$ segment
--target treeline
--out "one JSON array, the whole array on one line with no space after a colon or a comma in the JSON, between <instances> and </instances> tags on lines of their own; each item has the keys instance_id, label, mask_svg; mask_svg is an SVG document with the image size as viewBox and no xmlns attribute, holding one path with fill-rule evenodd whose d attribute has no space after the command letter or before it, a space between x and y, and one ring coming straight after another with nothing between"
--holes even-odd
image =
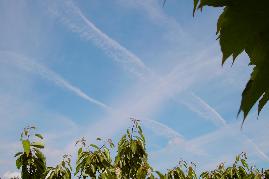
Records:
<instances>
[{"instance_id":1,"label":"treeline","mask_svg":"<svg viewBox=\"0 0 269 179\"><path fill-rule=\"evenodd\" d=\"M192 163L188 163L184 161L180 161L178 165L172 169L168 169L166 173L162 173L153 169L148 162L148 155L146 149L146 141L141 127L138 120L133 120L133 124L121 138L117 145L116 154L115 158L112 160L111 151L115 150L115 146L111 139L105 140L98 138L97 137L98 145L94 144L87 145L86 140L83 138L77 141L76 144L78 148L76 159L76 168L73 169L71 165L71 156L64 154L61 162L56 167L50 167L46 165L46 158L42 152L45 146L42 142L43 136L40 134L35 133L35 127L26 127L21 135L22 151L15 154L17 168L21 170L21 179L60 179L83 178L118 179L153 179L157 178L164 179L194 179L198 178L207 179L260 179L269 178L269 170L260 170L255 167L248 165L246 153L239 154L232 165L227 167L222 162L214 171L204 171L201 175L197 175L195 170L196 166Z\"/></svg>"}]
</instances>

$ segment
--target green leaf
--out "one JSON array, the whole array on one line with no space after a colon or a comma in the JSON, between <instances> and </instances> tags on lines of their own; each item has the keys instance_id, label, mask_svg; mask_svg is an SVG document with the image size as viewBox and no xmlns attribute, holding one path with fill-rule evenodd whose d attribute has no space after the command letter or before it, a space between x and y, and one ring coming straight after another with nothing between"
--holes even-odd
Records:
<instances>
[{"instance_id":1,"label":"green leaf","mask_svg":"<svg viewBox=\"0 0 269 179\"><path fill-rule=\"evenodd\" d=\"M40 134L35 134L35 136L41 139L43 139L43 136Z\"/></svg>"},{"instance_id":2,"label":"green leaf","mask_svg":"<svg viewBox=\"0 0 269 179\"><path fill-rule=\"evenodd\" d=\"M244 167L248 169L249 169L249 167L245 159L241 159L241 162Z\"/></svg>"},{"instance_id":3,"label":"green leaf","mask_svg":"<svg viewBox=\"0 0 269 179\"><path fill-rule=\"evenodd\" d=\"M41 149L45 148L44 147L44 144L41 142L32 142L31 146Z\"/></svg>"},{"instance_id":4,"label":"green leaf","mask_svg":"<svg viewBox=\"0 0 269 179\"><path fill-rule=\"evenodd\" d=\"M82 148L79 148L78 153L78 155L79 157L82 152Z\"/></svg>"},{"instance_id":5,"label":"green leaf","mask_svg":"<svg viewBox=\"0 0 269 179\"><path fill-rule=\"evenodd\" d=\"M30 141L28 140L23 140L22 143L24 151L26 154L28 156L30 152Z\"/></svg>"},{"instance_id":6,"label":"green leaf","mask_svg":"<svg viewBox=\"0 0 269 179\"><path fill-rule=\"evenodd\" d=\"M20 156L16 161L16 165L17 169L20 169L22 165L22 161Z\"/></svg>"},{"instance_id":7,"label":"green leaf","mask_svg":"<svg viewBox=\"0 0 269 179\"><path fill-rule=\"evenodd\" d=\"M91 144L89 145L98 150L99 150L99 147L98 146L94 144Z\"/></svg>"},{"instance_id":8,"label":"green leaf","mask_svg":"<svg viewBox=\"0 0 269 179\"><path fill-rule=\"evenodd\" d=\"M105 147L104 151L107 159L110 160L110 153L108 149L106 148Z\"/></svg>"},{"instance_id":9,"label":"green leaf","mask_svg":"<svg viewBox=\"0 0 269 179\"><path fill-rule=\"evenodd\" d=\"M136 153L137 148L136 143L135 141L131 143L131 149L133 153Z\"/></svg>"},{"instance_id":10,"label":"green leaf","mask_svg":"<svg viewBox=\"0 0 269 179\"><path fill-rule=\"evenodd\" d=\"M164 176L161 172L157 171L156 172L157 174L161 179L165 177Z\"/></svg>"},{"instance_id":11,"label":"green leaf","mask_svg":"<svg viewBox=\"0 0 269 179\"><path fill-rule=\"evenodd\" d=\"M195 15L195 11L196 11L199 0L194 0L193 14L193 17Z\"/></svg>"},{"instance_id":12,"label":"green leaf","mask_svg":"<svg viewBox=\"0 0 269 179\"><path fill-rule=\"evenodd\" d=\"M19 152L15 154L14 157L16 157L22 154L23 154L23 152Z\"/></svg>"}]
</instances>

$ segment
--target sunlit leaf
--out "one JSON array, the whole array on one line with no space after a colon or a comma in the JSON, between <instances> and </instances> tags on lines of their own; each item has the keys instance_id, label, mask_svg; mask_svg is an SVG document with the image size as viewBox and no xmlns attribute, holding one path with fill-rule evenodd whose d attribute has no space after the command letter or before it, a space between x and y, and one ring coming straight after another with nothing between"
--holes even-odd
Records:
<instances>
[{"instance_id":1,"label":"sunlit leaf","mask_svg":"<svg viewBox=\"0 0 269 179\"><path fill-rule=\"evenodd\" d=\"M22 143L24 151L26 154L28 156L30 152L30 141L28 140L23 140Z\"/></svg>"}]
</instances>

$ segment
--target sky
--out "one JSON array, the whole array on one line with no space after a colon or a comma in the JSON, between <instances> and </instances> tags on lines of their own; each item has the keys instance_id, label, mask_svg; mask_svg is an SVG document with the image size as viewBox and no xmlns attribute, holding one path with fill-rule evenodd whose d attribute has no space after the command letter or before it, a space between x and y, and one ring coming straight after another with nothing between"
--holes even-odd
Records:
<instances>
[{"instance_id":1,"label":"sky","mask_svg":"<svg viewBox=\"0 0 269 179\"><path fill-rule=\"evenodd\" d=\"M61 160L63 154L71 154L75 160L76 148L74 142L84 136L88 143L94 143L97 136L106 139L111 138L115 143L131 124L131 117L139 119L146 136L149 161L154 168L163 171L177 165L180 159L196 162L198 171L212 169L222 162L231 163L237 154L247 152L250 164L265 168L269 166L269 143L267 139L269 123L268 105L266 106L257 121L257 106L252 109L241 130L242 114L237 118L241 95L251 71L246 54L242 54L232 66L231 60L221 67L221 52L216 34L216 22L222 9L204 8L202 12L198 11L194 18L192 14L193 2L188 0L168 0L164 7L161 0L115 0L111 1L99 0L84 1L80 0L47 0L43 1L25 0L17 1L1 0L0 5L0 110L0 177L7 178L18 173L15 164L14 154L21 149L19 138L24 126L33 125L37 127L37 132L43 134L48 165L54 165Z\"/></svg>"}]
</instances>

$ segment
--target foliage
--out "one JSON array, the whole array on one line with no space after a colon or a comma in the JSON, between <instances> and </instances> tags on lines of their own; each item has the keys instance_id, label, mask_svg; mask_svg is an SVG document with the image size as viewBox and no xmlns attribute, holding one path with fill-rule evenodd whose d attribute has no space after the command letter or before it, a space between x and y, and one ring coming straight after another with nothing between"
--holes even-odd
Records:
<instances>
[{"instance_id":1,"label":"foliage","mask_svg":"<svg viewBox=\"0 0 269 179\"><path fill-rule=\"evenodd\" d=\"M110 175L114 176L115 174L116 173L110 170L113 168L112 164L112 160L110 155L110 151L108 147L106 142L100 147L94 144L89 144L91 145L86 147L85 139L83 137L81 140L76 143L81 143L82 147L81 146L78 150L76 165L76 170L75 175L79 174L79 178L85 178L87 177L96 178L98 175L100 179L103 175ZM111 147L115 146L114 145L109 139L108 141ZM97 140L102 141L99 137Z\"/></svg>"},{"instance_id":2,"label":"foliage","mask_svg":"<svg viewBox=\"0 0 269 179\"><path fill-rule=\"evenodd\" d=\"M145 147L145 139L143 134L142 129L137 120L133 120L133 125L121 139L118 144L117 154L113 163L110 153L110 149L114 147L113 142L109 139L100 147L94 144L87 147L85 147L86 144L84 138L77 142L83 144L78 150L78 157L76 170L75 175L79 173L79 177L106 178L144 178L150 175L151 168L147 160L147 153ZM99 137L98 141L102 141ZM89 149L92 147L93 151ZM109 144L109 147L106 146Z\"/></svg>"},{"instance_id":3,"label":"foliage","mask_svg":"<svg viewBox=\"0 0 269 179\"><path fill-rule=\"evenodd\" d=\"M193 163L190 164L192 165L187 165L189 164L185 161L182 160L178 163L180 164L172 169L168 170L169 171L165 174L163 174L158 171L156 171L157 174L160 179L196 179L198 178L196 173L195 170L195 164Z\"/></svg>"},{"instance_id":4,"label":"foliage","mask_svg":"<svg viewBox=\"0 0 269 179\"><path fill-rule=\"evenodd\" d=\"M194 13L196 9L201 9L205 6L223 7L223 11L218 20L217 25L217 33L223 55L222 60L222 65L231 55L234 62L239 54L240 54L244 51L248 54L250 61L249 65L253 65L253 70L250 78L242 94L241 105L238 114L242 111L244 114L244 121L250 110L259 99L258 110L258 115L269 99L269 33L268 35L269 27L269 0L256 0L258 1L250 0L194 0Z\"/></svg>"},{"instance_id":5,"label":"foliage","mask_svg":"<svg viewBox=\"0 0 269 179\"><path fill-rule=\"evenodd\" d=\"M64 154L63 159L56 167L48 167L45 173L45 179L70 179L71 177L71 170L72 172L71 161L70 156Z\"/></svg>"},{"instance_id":6,"label":"foliage","mask_svg":"<svg viewBox=\"0 0 269 179\"><path fill-rule=\"evenodd\" d=\"M254 167L251 167L246 163L247 157L245 153L241 153L241 154L237 156L235 161L232 166L225 168L224 163L220 164L216 170L204 172L201 174L201 178L204 179L226 178L229 179L260 179L265 178L265 173L260 171Z\"/></svg>"},{"instance_id":7,"label":"foliage","mask_svg":"<svg viewBox=\"0 0 269 179\"><path fill-rule=\"evenodd\" d=\"M148 162L148 155L146 151L146 141L141 127L138 120L133 119L133 124L122 137L118 143L117 148L117 152L114 160L111 154L111 150L114 149L114 145L111 139L105 140L97 138L99 145L94 144L86 145L86 140L83 138L75 143L79 145L77 154L76 169L72 175L71 156L67 155L63 155L63 160L55 167L47 167L45 157L40 150L45 147L40 141L36 141L36 139L42 140L43 139L42 135L33 133L34 127L29 127L25 128L21 136L23 151L16 154L17 159L16 164L19 170L21 168L21 175L23 179L71 179L72 176L85 179L86 178L113 179L153 179L157 178L164 179L195 179L199 178L204 179L260 179L269 178L269 171L258 170L258 169L247 164L247 157L245 153L242 153L236 157L236 159L232 166L225 167L224 163L221 163L214 171L205 171L199 176L196 172L196 166L193 162L189 164L185 161L180 161L177 167L167 170L167 173L162 173L153 169ZM35 139L36 142L31 142Z\"/></svg>"},{"instance_id":8,"label":"foliage","mask_svg":"<svg viewBox=\"0 0 269 179\"><path fill-rule=\"evenodd\" d=\"M131 129L127 129L127 134L123 135L121 139L118 144L118 148L117 155L115 159L115 166L119 168L120 170L120 176L123 178L145 178L149 173L150 175L151 168L148 163L148 158L145 146L145 138L142 131L141 127L138 123L138 120L133 119L133 125Z\"/></svg>"},{"instance_id":9,"label":"foliage","mask_svg":"<svg viewBox=\"0 0 269 179\"><path fill-rule=\"evenodd\" d=\"M22 178L37 179L38 179L42 178L44 171L45 173L46 167L46 161L45 157L41 151L39 150L45 147L44 146L42 142L36 140L36 139L41 140L43 139L42 135L38 134L33 134L32 131L36 128L32 126L30 127L26 127L22 133L21 132L21 137L20 141L21 141L23 147L23 151L19 152L15 154L15 157L17 157L16 164L17 168L21 170L21 174Z\"/></svg>"}]
</instances>

